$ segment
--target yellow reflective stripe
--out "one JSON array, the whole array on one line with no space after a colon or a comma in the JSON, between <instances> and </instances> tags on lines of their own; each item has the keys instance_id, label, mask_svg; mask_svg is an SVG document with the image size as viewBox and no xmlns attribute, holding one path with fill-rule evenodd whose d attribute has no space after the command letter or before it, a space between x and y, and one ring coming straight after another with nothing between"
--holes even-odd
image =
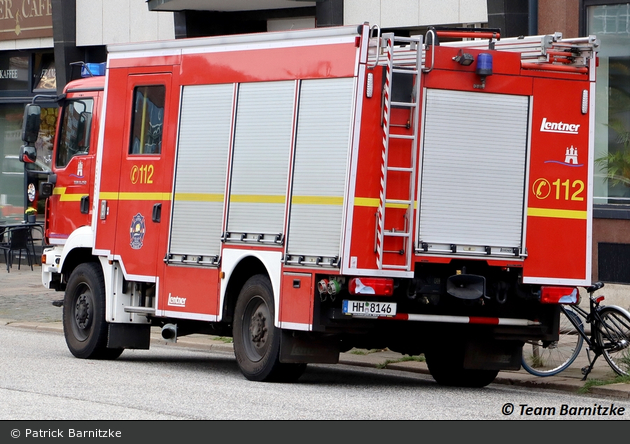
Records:
<instances>
[{"instance_id":1,"label":"yellow reflective stripe","mask_svg":"<svg viewBox=\"0 0 630 444\"><path fill-rule=\"evenodd\" d=\"M116 192L101 192L99 195L100 199L111 200L118 200L118 193Z\"/></svg>"},{"instance_id":2,"label":"yellow reflective stripe","mask_svg":"<svg viewBox=\"0 0 630 444\"><path fill-rule=\"evenodd\" d=\"M224 198L224 194L200 193L175 193L175 200L178 201L201 202L223 202Z\"/></svg>"},{"instance_id":3,"label":"yellow reflective stripe","mask_svg":"<svg viewBox=\"0 0 630 444\"><path fill-rule=\"evenodd\" d=\"M365 207L369 207L378 208L380 203L379 199L375 198L355 198L355 206ZM391 204L386 204L386 208L397 208L406 209L407 205L403 204L399 204L389 203ZM414 202L414 209L417 209L417 204L418 203Z\"/></svg>"},{"instance_id":4,"label":"yellow reflective stripe","mask_svg":"<svg viewBox=\"0 0 630 444\"><path fill-rule=\"evenodd\" d=\"M552 209L540 208L533 208L529 207L527 211L528 216L544 217L553 218L575 219L586 220L588 216L587 211L575 210Z\"/></svg>"},{"instance_id":5,"label":"yellow reflective stripe","mask_svg":"<svg viewBox=\"0 0 630 444\"><path fill-rule=\"evenodd\" d=\"M285 196L275 195L230 195L230 202L247 203L268 203L285 204Z\"/></svg>"},{"instance_id":6,"label":"yellow reflective stripe","mask_svg":"<svg viewBox=\"0 0 630 444\"><path fill-rule=\"evenodd\" d=\"M82 197L86 194L66 193L66 187L54 187L53 190L53 195L58 195L61 202L80 202Z\"/></svg>"},{"instance_id":7,"label":"yellow reflective stripe","mask_svg":"<svg viewBox=\"0 0 630 444\"><path fill-rule=\"evenodd\" d=\"M65 202L76 202L81 201L81 200L84 195L85 194L64 194L60 196L60 201Z\"/></svg>"},{"instance_id":8,"label":"yellow reflective stripe","mask_svg":"<svg viewBox=\"0 0 630 444\"><path fill-rule=\"evenodd\" d=\"M339 206L343 204L343 197L329 196L292 196L292 204L315 205L335 205ZM231 195L231 202L248 203L285 203L284 196L260 195ZM202 202L223 202L223 194L187 193L176 193L175 200L179 201Z\"/></svg>"},{"instance_id":9,"label":"yellow reflective stripe","mask_svg":"<svg viewBox=\"0 0 630 444\"><path fill-rule=\"evenodd\" d=\"M331 196L292 196L292 204L311 205L330 205L339 206L343 204L343 197Z\"/></svg>"},{"instance_id":10,"label":"yellow reflective stripe","mask_svg":"<svg viewBox=\"0 0 630 444\"><path fill-rule=\"evenodd\" d=\"M99 195L100 199L111 200L117 200L121 201L128 200L142 201L169 200L171 199L171 193L165 192L144 193L128 192L101 192Z\"/></svg>"}]
</instances>

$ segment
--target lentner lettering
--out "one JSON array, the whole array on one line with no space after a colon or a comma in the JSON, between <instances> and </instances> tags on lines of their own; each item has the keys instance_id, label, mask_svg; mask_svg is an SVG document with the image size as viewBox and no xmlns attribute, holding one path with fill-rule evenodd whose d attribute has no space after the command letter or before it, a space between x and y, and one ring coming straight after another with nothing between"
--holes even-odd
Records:
<instances>
[{"instance_id":1,"label":"lentner lettering","mask_svg":"<svg viewBox=\"0 0 630 444\"><path fill-rule=\"evenodd\" d=\"M540 130L542 132L550 132L570 134L578 134L579 130L580 124L572 124L561 122L550 122L545 118L543 118Z\"/></svg>"}]
</instances>

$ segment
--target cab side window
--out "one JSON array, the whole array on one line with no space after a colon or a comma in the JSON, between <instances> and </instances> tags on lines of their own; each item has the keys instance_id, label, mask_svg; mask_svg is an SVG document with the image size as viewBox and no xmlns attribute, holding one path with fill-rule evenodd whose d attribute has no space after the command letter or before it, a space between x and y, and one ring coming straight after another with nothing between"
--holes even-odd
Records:
<instances>
[{"instance_id":1,"label":"cab side window","mask_svg":"<svg viewBox=\"0 0 630 444\"><path fill-rule=\"evenodd\" d=\"M134 106L132 116L132 127L129 154L159 154L161 150L164 114L165 86L161 85L153 86L142 86L134 88Z\"/></svg>"},{"instance_id":2,"label":"cab side window","mask_svg":"<svg viewBox=\"0 0 630 444\"><path fill-rule=\"evenodd\" d=\"M62 121L59 138L59 144L55 161L57 168L64 168L75 155L89 154L90 131L92 118L93 99L84 99L67 101L62 110Z\"/></svg>"}]
</instances>

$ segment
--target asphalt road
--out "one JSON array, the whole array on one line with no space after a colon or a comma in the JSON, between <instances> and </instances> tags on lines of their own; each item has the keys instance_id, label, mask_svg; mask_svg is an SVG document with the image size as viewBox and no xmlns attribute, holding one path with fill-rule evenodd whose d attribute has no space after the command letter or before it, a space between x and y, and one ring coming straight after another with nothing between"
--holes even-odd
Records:
<instances>
[{"instance_id":1,"label":"asphalt road","mask_svg":"<svg viewBox=\"0 0 630 444\"><path fill-rule=\"evenodd\" d=\"M593 419L594 415L561 415L562 409L604 406L624 407L623 416L596 415L596 419L626 419L630 412L630 402L494 384L482 389L458 389L438 386L429 375L397 371L339 365L311 365L298 383L287 384L251 382L242 377L231 352L203 351L168 345L154 345L150 350L126 351L116 361L96 361L76 359L68 351L61 333L20 328L3 325L0 330L3 358L0 363L0 419L9 420L291 420L444 420L515 419Z\"/></svg>"}]
</instances>

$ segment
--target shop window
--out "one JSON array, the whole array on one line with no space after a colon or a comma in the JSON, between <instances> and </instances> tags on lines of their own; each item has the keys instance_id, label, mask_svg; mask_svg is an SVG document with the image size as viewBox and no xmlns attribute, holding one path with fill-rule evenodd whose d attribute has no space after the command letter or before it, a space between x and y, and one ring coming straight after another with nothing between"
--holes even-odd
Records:
<instances>
[{"instance_id":1,"label":"shop window","mask_svg":"<svg viewBox=\"0 0 630 444\"><path fill-rule=\"evenodd\" d=\"M161 151L162 135L164 115L165 87L162 84L157 86L148 86L136 87L134 90L134 106L132 120L132 130L129 150L129 154L159 154Z\"/></svg>"},{"instance_id":2,"label":"shop window","mask_svg":"<svg viewBox=\"0 0 630 444\"><path fill-rule=\"evenodd\" d=\"M594 203L599 204L623 204L630 205L630 3L597 5L587 7L587 33L595 36L602 42L599 51L599 66L597 72L595 147L596 164L595 169L596 179L594 189Z\"/></svg>"},{"instance_id":3,"label":"shop window","mask_svg":"<svg viewBox=\"0 0 630 444\"><path fill-rule=\"evenodd\" d=\"M56 72L53 53L39 53L34 55L34 68L33 70L34 74L33 91L41 93L50 93L54 94L56 91Z\"/></svg>"},{"instance_id":4,"label":"shop window","mask_svg":"<svg viewBox=\"0 0 630 444\"><path fill-rule=\"evenodd\" d=\"M19 91L30 91L29 70L30 64L29 65L30 56L9 56L7 57L0 57L0 92Z\"/></svg>"},{"instance_id":5,"label":"shop window","mask_svg":"<svg viewBox=\"0 0 630 444\"><path fill-rule=\"evenodd\" d=\"M21 130L24 104L14 105L7 104L0 108L0 171L0 223L11 222L22 220L24 216L25 204L28 198L28 205L37 208L39 218L43 217L44 211L44 201L36 194L27 195L24 173L28 173L28 183L34 183L33 189L37 190L39 181L46 178L50 168L50 164L57 108L42 108L42 122L38 139L35 144L37 151L37 159L35 163L25 164L19 161L19 154L20 148L23 143L21 139Z\"/></svg>"}]
</instances>

